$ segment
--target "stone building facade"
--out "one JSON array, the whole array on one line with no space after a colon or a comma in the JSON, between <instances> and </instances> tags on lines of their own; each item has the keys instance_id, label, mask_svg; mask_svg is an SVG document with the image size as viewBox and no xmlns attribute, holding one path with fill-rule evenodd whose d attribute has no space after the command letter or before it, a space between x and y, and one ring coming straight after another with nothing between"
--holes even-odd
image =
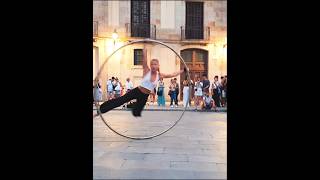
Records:
<instances>
[{"instance_id":1,"label":"stone building facade","mask_svg":"<svg viewBox=\"0 0 320 180\"><path fill-rule=\"evenodd\" d=\"M142 67L135 56L142 48L142 44L135 44L124 48L119 51L108 60L103 68L101 68L107 57L116 49L130 41L140 39L148 38L158 40L165 43L171 47L182 56L187 63L191 72L191 78L198 76L207 75L212 82L214 75L223 76L227 74L227 0L215 0L211 1L199 0L156 1L148 1L146 0L138 2L131 0L112 1L98 0L93 0L93 78L101 69L101 82L104 92L106 88L106 80L113 76L119 78L123 85L127 77L131 78L135 86L139 85L142 75ZM159 59L161 72L171 73L183 68L183 66L175 54L165 47L160 45L148 44L148 57ZM170 79L164 81L166 85L165 92L167 94ZM185 74L177 77L179 83L185 78ZM115 39L111 37L114 31L119 37ZM166 99L170 98L166 95Z\"/></svg>"}]
</instances>

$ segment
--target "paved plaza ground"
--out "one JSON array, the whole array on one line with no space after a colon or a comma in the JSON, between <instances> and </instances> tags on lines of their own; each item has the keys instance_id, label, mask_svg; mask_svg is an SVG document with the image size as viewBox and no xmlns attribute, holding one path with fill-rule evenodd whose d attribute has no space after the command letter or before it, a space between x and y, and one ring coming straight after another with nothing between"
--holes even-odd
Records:
<instances>
[{"instance_id":1,"label":"paved plaza ground","mask_svg":"<svg viewBox=\"0 0 320 180\"><path fill-rule=\"evenodd\" d=\"M179 123L172 129L161 136L146 140L133 140L124 138L110 131L98 116L93 119L94 134L93 132L93 178L96 179L227 179L226 174L227 170L227 147L226 143L227 125L227 112L197 112L187 111L184 115ZM130 111L120 110L114 110L104 114L104 117L113 128L126 135L143 136L153 135L155 133L160 132L171 125L181 115L182 111L143 111L142 117L138 118L133 117Z\"/></svg>"}]
</instances>

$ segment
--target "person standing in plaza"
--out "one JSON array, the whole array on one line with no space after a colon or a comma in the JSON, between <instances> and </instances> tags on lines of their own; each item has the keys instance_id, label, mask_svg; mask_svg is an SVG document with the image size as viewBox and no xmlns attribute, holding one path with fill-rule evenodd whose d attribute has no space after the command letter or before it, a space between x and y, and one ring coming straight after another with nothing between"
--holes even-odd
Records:
<instances>
[{"instance_id":1,"label":"person standing in plaza","mask_svg":"<svg viewBox=\"0 0 320 180\"><path fill-rule=\"evenodd\" d=\"M224 107L225 105L225 86L226 80L224 76L221 76L221 83L220 81L221 89L221 106Z\"/></svg>"},{"instance_id":2,"label":"person standing in plaza","mask_svg":"<svg viewBox=\"0 0 320 180\"><path fill-rule=\"evenodd\" d=\"M218 80L218 76L215 76L214 78L214 82L212 84L212 98L214 99L215 103L215 104L217 107L221 107L220 101L221 93L221 85Z\"/></svg>"},{"instance_id":3,"label":"person standing in plaza","mask_svg":"<svg viewBox=\"0 0 320 180\"><path fill-rule=\"evenodd\" d=\"M171 99L170 103L170 107L172 108L174 107L173 103L175 103L176 108L177 107L176 98L176 84L174 80L175 79L171 79L171 83L169 87L169 94Z\"/></svg>"},{"instance_id":4,"label":"person standing in plaza","mask_svg":"<svg viewBox=\"0 0 320 180\"><path fill-rule=\"evenodd\" d=\"M116 76L115 83L115 89L114 87L115 94L115 98L117 98L121 96L121 88L122 90L121 85L118 78Z\"/></svg>"},{"instance_id":5,"label":"person standing in plaza","mask_svg":"<svg viewBox=\"0 0 320 180\"><path fill-rule=\"evenodd\" d=\"M203 86L203 93L205 94L209 94L210 82L207 78L206 75L203 75L203 82L202 80Z\"/></svg>"},{"instance_id":6,"label":"person standing in plaza","mask_svg":"<svg viewBox=\"0 0 320 180\"><path fill-rule=\"evenodd\" d=\"M158 106L165 106L165 102L164 91L165 86L164 85L163 78L160 78L158 85L157 98Z\"/></svg>"},{"instance_id":7,"label":"person standing in plaza","mask_svg":"<svg viewBox=\"0 0 320 180\"><path fill-rule=\"evenodd\" d=\"M190 107L189 94L189 87L190 89L189 84L190 83L186 80L184 80L183 83L183 106L186 107Z\"/></svg>"},{"instance_id":8,"label":"person standing in plaza","mask_svg":"<svg viewBox=\"0 0 320 180\"><path fill-rule=\"evenodd\" d=\"M94 91L93 94L94 100L98 105L102 100L102 91L101 86L99 80L95 80L94 87L93 86Z\"/></svg>"},{"instance_id":9,"label":"person standing in plaza","mask_svg":"<svg viewBox=\"0 0 320 180\"><path fill-rule=\"evenodd\" d=\"M198 106L200 107L202 100L203 93L202 88L203 88L203 84L200 80L200 77L197 77L197 82L196 80L194 88L195 92L194 94L195 96L195 110L197 110Z\"/></svg>"},{"instance_id":10,"label":"person standing in plaza","mask_svg":"<svg viewBox=\"0 0 320 180\"><path fill-rule=\"evenodd\" d=\"M113 77L107 81L107 100L109 100L113 98L113 82L115 78Z\"/></svg>"},{"instance_id":11,"label":"person standing in plaza","mask_svg":"<svg viewBox=\"0 0 320 180\"><path fill-rule=\"evenodd\" d=\"M177 78L174 78L174 81L176 85L175 92L176 90L176 95L175 100L176 108L178 105L178 100L179 96L178 98L179 94L179 83L177 82Z\"/></svg>"},{"instance_id":12,"label":"person standing in plaza","mask_svg":"<svg viewBox=\"0 0 320 180\"><path fill-rule=\"evenodd\" d=\"M130 80L130 78L127 78L126 81L126 85L125 83L126 89L126 93L127 93L131 90L133 89L133 84Z\"/></svg>"}]
</instances>

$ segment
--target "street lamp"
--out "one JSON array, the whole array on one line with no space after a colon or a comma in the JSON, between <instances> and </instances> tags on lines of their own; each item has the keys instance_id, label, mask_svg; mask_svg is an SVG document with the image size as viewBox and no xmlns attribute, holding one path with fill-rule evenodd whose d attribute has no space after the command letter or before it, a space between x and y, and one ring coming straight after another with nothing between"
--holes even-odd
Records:
<instances>
[{"instance_id":1,"label":"street lamp","mask_svg":"<svg viewBox=\"0 0 320 180\"><path fill-rule=\"evenodd\" d=\"M116 29L114 29L114 31L112 35L112 37L114 41L114 46L115 44L115 42L118 37L118 35Z\"/></svg>"}]
</instances>

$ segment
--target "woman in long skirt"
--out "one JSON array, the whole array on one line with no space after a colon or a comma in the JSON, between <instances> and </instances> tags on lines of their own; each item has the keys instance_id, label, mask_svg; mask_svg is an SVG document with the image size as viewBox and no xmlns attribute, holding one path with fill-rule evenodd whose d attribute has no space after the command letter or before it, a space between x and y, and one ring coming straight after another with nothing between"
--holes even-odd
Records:
<instances>
[{"instance_id":1,"label":"woman in long skirt","mask_svg":"<svg viewBox=\"0 0 320 180\"><path fill-rule=\"evenodd\" d=\"M165 87L164 86L163 78L160 78L158 89L157 93L158 97L157 99L158 105L159 106L165 106L164 90Z\"/></svg>"},{"instance_id":2,"label":"woman in long skirt","mask_svg":"<svg viewBox=\"0 0 320 180\"><path fill-rule=\"evenodd\" d=\"M190 107L189 100L189 84L186 79L185 81L184 79L183 84L184 88L183 89L183 106L186 107Z\"/></svg>"}]
</instances>

